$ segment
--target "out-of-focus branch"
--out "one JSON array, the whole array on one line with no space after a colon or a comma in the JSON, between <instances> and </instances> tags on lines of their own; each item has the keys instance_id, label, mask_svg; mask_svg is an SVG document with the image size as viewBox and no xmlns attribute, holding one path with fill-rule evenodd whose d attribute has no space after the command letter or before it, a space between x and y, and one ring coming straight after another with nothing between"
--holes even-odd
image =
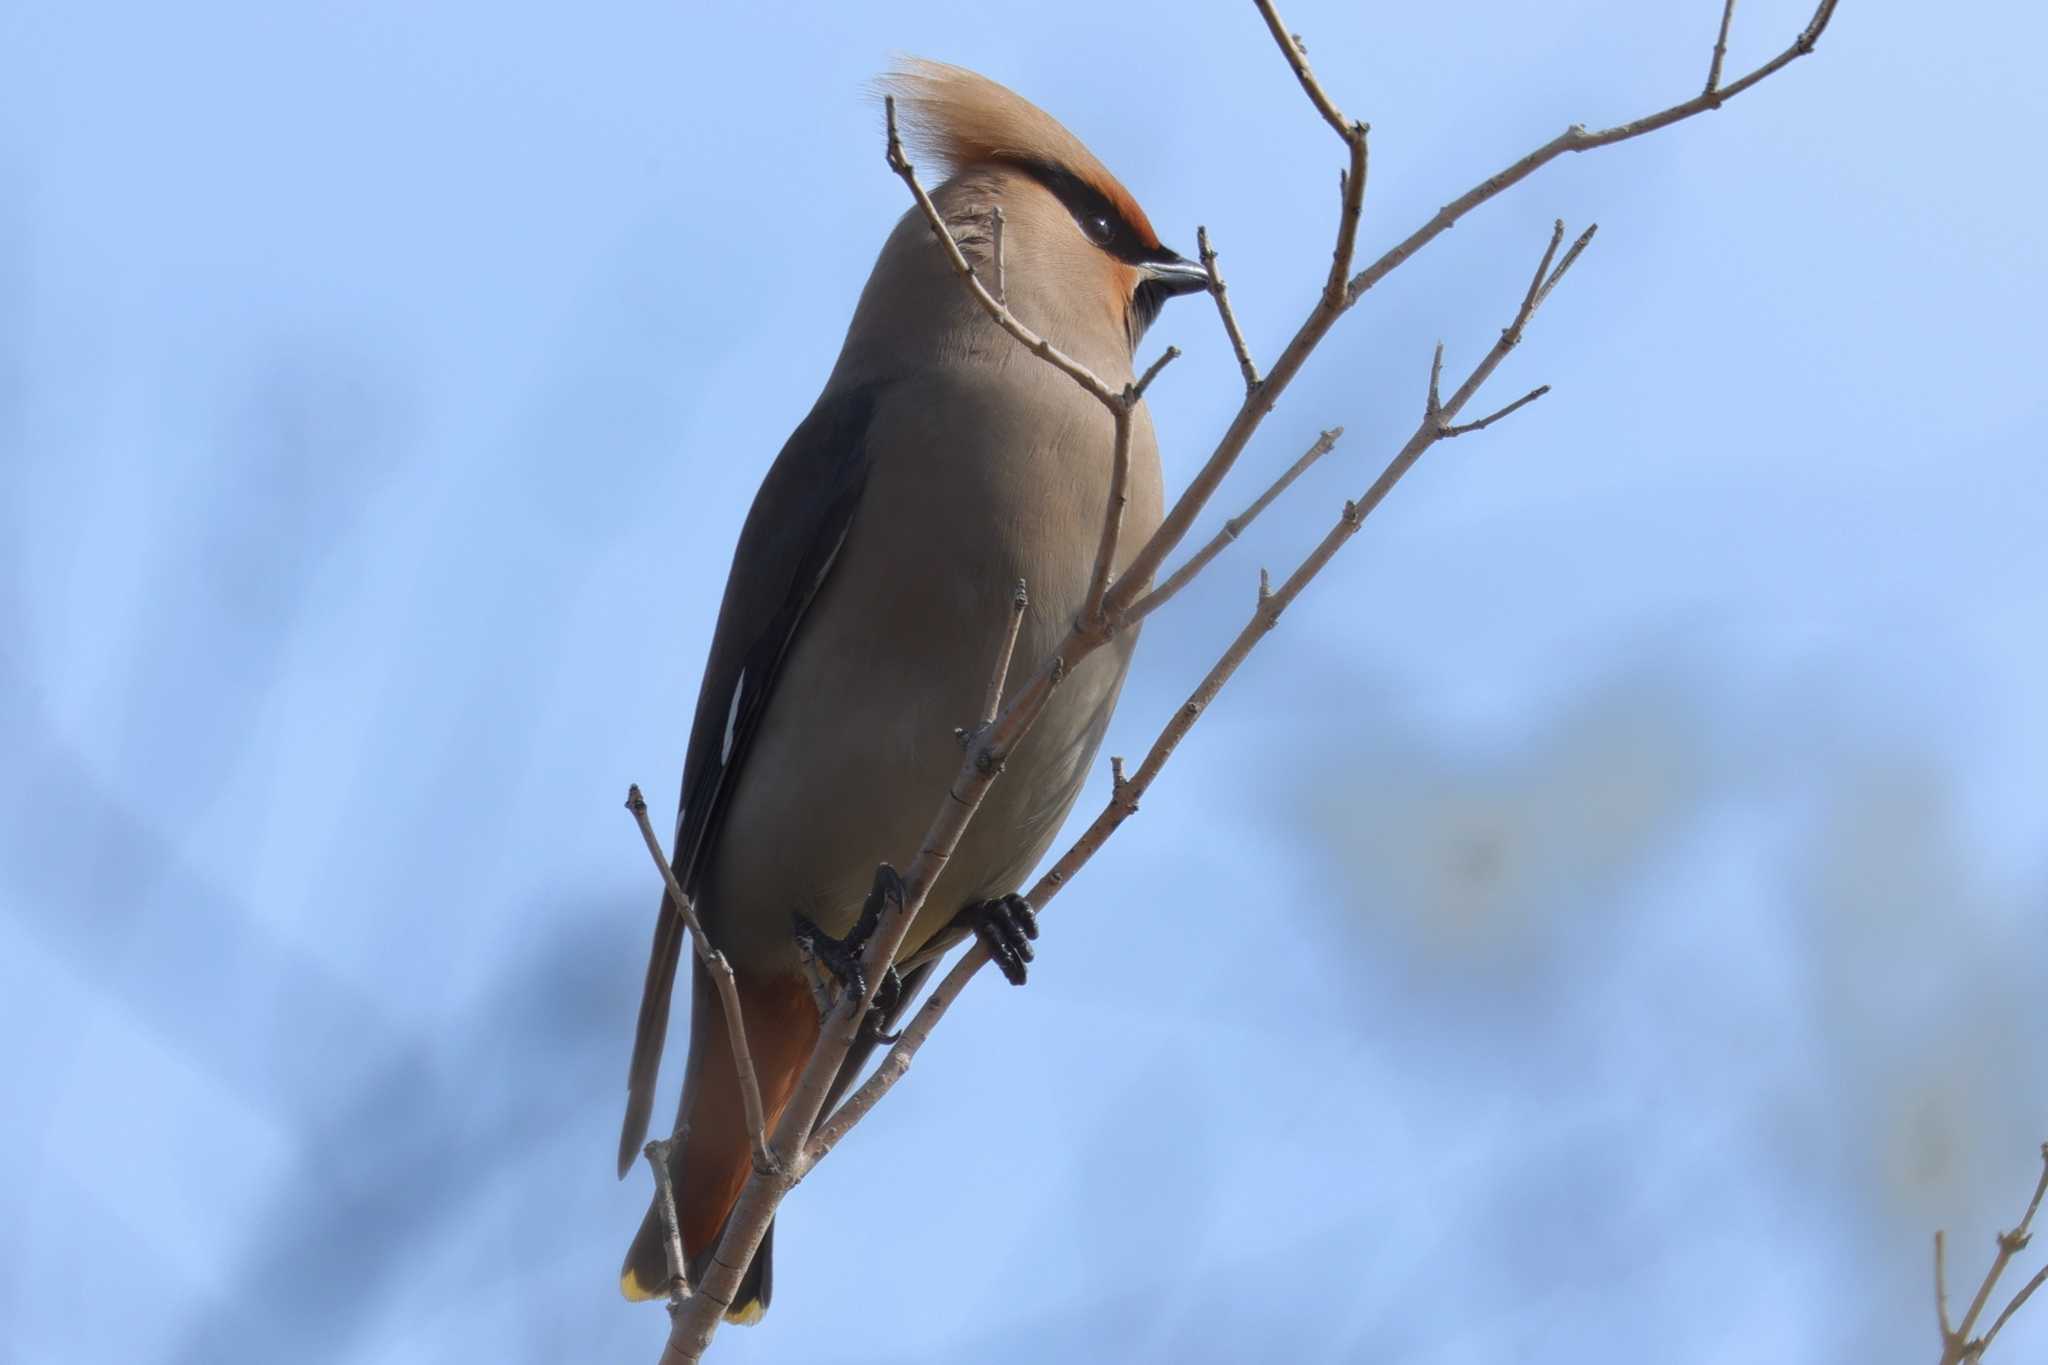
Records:
<instances>
[{"instance_id":1,"label":"out-of-focus branch","mask_svg":"<svg viewBox=\"0 0 2048 1365\"><path fill-rule=\"evenodd\" d=\"M1971 1335L2011 1260L2030 1244L2032 1223L2048 1190L2048 1141L2041 1146L2042 1170L2023 1216L2014 1229L1997 1235L1997 1253L1960 1323L1951 1329L1949 1320L1944 1235L1937 1230L1934 1242L1937 1315L1942 1345L1940 1365L1976 1365L2005 1325L2048 1278L2048 1266L2044 1266L2012 1297L1982 1338Z\"/></svg>"}]
</instances>

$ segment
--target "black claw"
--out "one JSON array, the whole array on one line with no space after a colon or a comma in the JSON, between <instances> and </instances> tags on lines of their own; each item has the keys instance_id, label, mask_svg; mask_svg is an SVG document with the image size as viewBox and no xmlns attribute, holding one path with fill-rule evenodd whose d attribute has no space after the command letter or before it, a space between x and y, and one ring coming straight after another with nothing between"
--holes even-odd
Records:
<instances>
[{"instance_id":1,"label":"black claw","mask_svg":"<svg viewBox=\"0 0 2048 1365\"><path fill-rule=\"evenodd\" d=\"M867 983L861 960L868 941L878 926L883 907L891 901L902 903L904 888L899 874L887 863L878 867L873 885L854 924L843 939L827 935L815 922L800 913L793 914L793 933L800 947L857 997L866 996ZM882 986L886 990L895 975L893 966Z\"/></svg>"},{"instance_id":2,"label":"black claw","mask_svg":"<svg viewBox=\"0 0 2048 1365\"><path fill-rule=\"evenodd\" d=\"M1003 975L1013 986L1026 984L1028 964L1036 958L1031 943L1040 933L1034 910L1022 896L1013 893L966 907L959 918L973 931Z\"/></svg>"},{"instance_id":3,"label":"black claw","mask_svg":"<svg viewBox=\"0 0 2048 1365\"><path fill-rule=\"evenodd\" d=\"M866 995L866 976L860 964L862 944L852 932L843 939L833 938L806 916L798 913L793 915L793 934L800 948L808 954L845 988L859 995Z\"/></svg>"},{"instance_id":4,"label":"black claw","mask_svg":"<svg viewBox=\"0 0 2048 1365\"><path fill-rule=\"evenodd\" d=\"M884 1032L884 1023L897 1008L902 999L904 988L903 979L893 965L887 969L872 1006L862 1021L862 1030L867 1037L877 1044L891 1046L900 1040L902 1031Z\"/></svg>"}]
</instances>

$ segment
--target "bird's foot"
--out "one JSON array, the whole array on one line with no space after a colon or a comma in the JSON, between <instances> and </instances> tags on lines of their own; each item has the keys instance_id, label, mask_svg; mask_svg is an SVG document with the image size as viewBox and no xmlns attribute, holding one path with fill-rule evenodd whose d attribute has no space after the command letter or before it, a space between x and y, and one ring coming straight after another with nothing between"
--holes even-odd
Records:
<instances>
[{"instance_id":1,"label":"bird's foot","mask_svg":"<svg viewBox=\"0 0 2048 1365\"><path fill-rule=\"evenodd\" d=\"M1011 985L1025 985L1028 965L1035 957L1030 941L1040 936L1035 910L1023 896L1013 893L965 907L956 918L955 923L971 930Z\"/></svg>"},{"instance_id":2,"label":"bird's foot","mask_svg":"<svg viewBox=\"0 0 2048 1365\"><path fill-rule=\"evenodd\" d=\"M843 938L834 938L802 913L793 914L793 934L800 949L858 999L867 995L867 979L862 961L868 943L879 924L883 907L892 900L900 904L905 891L900 877L889 864L879 865L874 883L855 922ZM880 989L884 994L894 988L900 992L900 981L892 965L887 972Z\"/></svg>"},{"instance_id":3,"label":"bird's foot","mask_svg":"<svg viewBox=\"0 0 2048 1365\"><path fill-rule=\"evenodd\" d=\"M881 1046L892 1046L903 1036L900 1029L894 1032L886 1031L886 1023L901 1003L906 989L904 980L893 965L887 971L878 989L873 1003L862 1022L861 1031L866 1040Z\"/></svg>"}]
</instances>

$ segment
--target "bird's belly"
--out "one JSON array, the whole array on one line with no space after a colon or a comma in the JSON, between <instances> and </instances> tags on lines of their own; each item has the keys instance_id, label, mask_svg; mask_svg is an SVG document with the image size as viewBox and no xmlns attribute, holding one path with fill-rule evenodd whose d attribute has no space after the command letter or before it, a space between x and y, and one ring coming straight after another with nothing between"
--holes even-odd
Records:
<instances>
[{"instance_id":1,"label":"bird's belly","mask_svg":"<svg viewBox=\"0 0 2048 1365\"><path fill-rule=\"evenodd\" d=\"M1023 686L1064 637L1082 604L1107 491L1108 422L1101 420L1100 458L1077 459L1077 447L1094 456L1096 412L989 459L922 437L913 415L890 434L899 454L877 464L838 562L797 633L712 850L700 896L708 931L735 960L756 970L795 970L791 916L801 912L835 935L850 927L880 861L907 868L944 803L964 753L955 731L977 724L1019 578L1029 594L1010 679L1011 692ZM1128 635L1071 668L1035 727L1012 756L938 878L904 947L914 949L974 900L1015 890L1057 833L1099 745L1135 641ZM1156 464L1148 464L1130 510L1126 553L1158 521Z\"/></svg>"},{"instance_id":2,"label":"bird's belly","mask_svg":"<svg viewBox=\"0 0 2048 1365\"><path fill-rule=\"evenodd\" d=\"M728 812L702 891L708 928L720 947L756 970L795 966L790 917L800 912L837 936L850 927L880 861L907 869L945 803L965 752L954 730L975 725L999 644L1000 615L978 612L932 625L932 634L887 647L875 641L857 653L805 648L792 658ZM1126 654L1104 649L1073 670L998 778L938 878L904 949L914 949L970 902L1015 889L1055 836L1094 755L1124 670ZM1015 685L1027 680L1058 640L1052 622L1033 612L1017 648Z\"/></svg>"}]
</instances>

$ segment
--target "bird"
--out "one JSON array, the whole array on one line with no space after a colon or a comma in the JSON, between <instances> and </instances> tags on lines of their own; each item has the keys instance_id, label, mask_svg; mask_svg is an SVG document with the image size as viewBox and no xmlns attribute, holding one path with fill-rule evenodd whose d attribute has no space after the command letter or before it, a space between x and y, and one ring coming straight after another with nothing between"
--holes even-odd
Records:
<instances>
[{"instance_id":1,"label":"bird","mask_svg":"<svg viewBox=\"0 0 2048 1365\"><path fill-rule=\"evenodd\" d=\"M821 1032L820 1000L805 964L850 934L882 861L914 852L962 759L957 729L976 722L1021 579L1026 599L1015 648L1019 662L1049 658L1083 610L1110 494L1114 420L1105 406L1002 329L964 285L919 207L910 208L887 235L820 396L771 464L743 525L722 599L686 749L672 866L713 947L729 961L771 1131ZM900 111L908 145L947 172L930 197L980 279L1001 275L1003 301L1014 316L1116 389L1131 383L1138 344L1167 298L1208 288L1208 271L1164 246L1136 199L1081 141L1047 113L999 83L955 65L905 58L878 82ZM940 952L977 933L1008 978L1021 985L1038 926L1017 890L1074 803L1110 719L1137 639L1132 627L1073 666L992 787L905 936L897 962L912 989ZM670 1169L684 1252L696 1280L754 1166L725 1019L703 964L694 960L689 1045ZM618 1172L631 1170L646 1137L685 929L666 892L659 907L631 1060ZM1119 572L1162 520L1162 480L1154 428L1142 402L1133 413ZM631 1300L665 1296L669 1281L660 1209L651 1207L626 1257L620 1287ZM758 1322L772 1295L772 1224L724 1316ZM842 1089L874 1045L873 1030L839 1077Z\"/></svg>"}]
</instances>

